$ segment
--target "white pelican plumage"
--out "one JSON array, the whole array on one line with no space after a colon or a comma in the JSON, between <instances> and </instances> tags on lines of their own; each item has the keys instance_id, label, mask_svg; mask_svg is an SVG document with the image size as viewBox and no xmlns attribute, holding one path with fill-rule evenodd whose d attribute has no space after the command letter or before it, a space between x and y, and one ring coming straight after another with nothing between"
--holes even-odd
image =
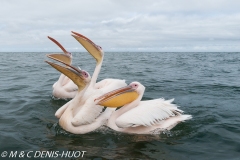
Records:
<instances>
[{"instance_id":1,"label":"white pelican plumage","mask_svg":"<svg viewBox=\"0 0 240 160\"><path fill-rule=\"evenodd\" d=\"M145 101L141 101L145 88L143 85L138 82L133 82L126 87L121 88L110 92L102 96L101 96L94 100L100 105L111 107L117 107L124 106L119 109L112 113L112 114L108 120L107 126L116 131L121 132L137 134L149 134L153 133L157 131L169 130L175 126L178 123L192 118L192 115L182 115L183 111L179 109L175 104L172 104L173 99L171 100L157 99Z\"/></svg>"},{"instance_id":2,"label":"white pelican plumage","mask_svg":"<svg viewBox=\"0 0 240 160\"><path fill-rule=\"evenodd\" d=\"M73 80L73 81L78 87L78 91L75 97L70 101L57 110L58 111L54 114L59 118L59 123L62 128L69 132L76 134L84 134L95 130L105 124L107 120L115 109L108 108L97 117L95 118L93 122L84 125L76 126L72 125L72 121L77 113L78 112L85 112L80 109L84 103L83 96L88 87L90 83L91 78L88 72L84 71L60 61L61 60L55 59L58 61L66 65L67 66L63 66L47 61L46 62L54 68L61 72ZM99 113L100 112L93 109L90 113L86 112L84 113L89 116L94 115L95 115L95 112ZM92 99L92 102L96 105L94 101ZM89 107L91 110L91 103Z\"/></svg>"},{"instance_id":3,"label":"white pelican plumage","mask_svg":"<svg viewBox=\"0 0 240 160\"><path fill-rule=\"evenodd\" d=\"M78 88L77 85L72 82L68 77L63 74L61 74L57 82L54 83L52 87L53 87L53 91L52 94L54 97L63 99L74 98L77 93ZM71 65L72 61L72 54L65 49L60 43L51 37L48 36L48 38L61 48L64 53L65 54L52 54L46 55L50 58L54 59L58 59L66 63L67 64Z\"/></svg>"},{"instance_id":4,"label":"white pelican plumage","mask_svg":"<svg viewBox=\"0 0 240 160\"><path fill-rule=\"evenodd\" d=\"M67 64L60 60L56 58L54 59L66 65L65 66L61 66L51 62L47 62L53 67L70 78L78 87L78 91L76 95L73 99L57 110L55 116L59 118L59 123L62 128L69 132L76 134L83 134L94 130L101 126L107 119L115 109L108 108L102 113L103 106L97 105L94 101L96 98L110 91L120 87L126 86L125 80L114 80L108 79L102 81L96 85L97 76L99 74L103 58L103 52L100 47L96 45L88 39L84 37L84 38L80 36L76 38L85 45L82 45L87 49L92 56L97 59L97 65L95 70L93 74L93 77L90 82L90 75L86 72ZM53 59L53 57L49 57Z\"/></svg>"}]
</instances>

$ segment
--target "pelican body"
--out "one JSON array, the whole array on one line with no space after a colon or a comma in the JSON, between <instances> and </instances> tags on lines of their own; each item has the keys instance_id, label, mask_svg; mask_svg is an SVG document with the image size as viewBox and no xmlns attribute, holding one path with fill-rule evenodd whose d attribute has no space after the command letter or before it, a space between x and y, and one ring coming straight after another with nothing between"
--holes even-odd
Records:
<instances>
[{"instance_id":1,"label":"pelican body","mask_svg":"<svg viewBox=\"0 0 240 160\"><path fill-rule=\"evenodd\" d=\"M47 56L50 58L56 60L61 63L65 65L65 66L58 65L54 63L46 61L46 62L62 73L73 81L78 87L77 93L75 97L70 101L56 111L55 116L59 119L59 123L62 128L69 132L76 134L82 134L87 133L96 129L103 125L110 116L115 109L111 108L106 109L103 113L103 106L96 104L95 99L100 96L112 90L122 87L126 86L125 80L106 79L96 84L96 81L101 68L102 63L104 54L100 46L97 45L87 38L79 34L74 36L88 51L97 61L96 67L92 77L85 71L83 71L71 65L64 62L59 57Z\"/></svg>"},{"instance_id":2,"label":"pelican body","mask_svg":"<svg viewBox=\"0 0 240 160\"><path fill-rule=\"evenodd\" d=\"M74 117L72 121L72 125L78 126L92 123L99 115L101 112L103 108L103 106L97 105L94 101L96 98L112 90L117 89L117 88L126 86L125 80L113 79L105 79L101 81L98 83L96 83L98 75L99 75L103 61L104 55L104 53L102 49L99 45L97 45L92 41L88 38L76 32L72 32L73 34L72 36L94 57L96 61L96 66L90 82L88 87L86 89L83 96L81 98L81 107L77 107L82 111L76 111L77 113Z\"/></svg>"},{"instance_id":3,"label":"pelican body","mask_svg":"<svg viewBox=\"0 0 240 160\"><path fill-rule=\"evenodd\" d=\"M59 108L55 114L55 116L59 118L59 123L62 128L67 131L76 134L84 134L95 130L100 127L105 123L107 119L114 110L115 109L107 109L103 112L101 114L102 108L102 106L96 107L91 107L97 104L93 100L91 101L92 97L88 98L84 97L85 91L87 90L90 83L91 78L88 72L84 71L72 66L65 63L59 60L56 61L58 61L66 65L67 66L58 65L58 64L47 61L46 62L53 67L67 76L78 86L78 90L76 96L71 100L61 107ZM82 119L87 118L94 119L90 122L83 125L74 125L73 122L74 118L78 113L79 112L84 112L86 116ZM87 105L89 110L90 111L86 111L82 110L82 107Z\"/></svg>"},{"instance_id":4,"label":"pelican body","mask_svg":"<svg viewBox=\"0 0 240 160\"><path fill-rule=\"evenodd\" d=\"M55 82L52 87L53 88L52 95L57 98L64 99L74 98L77 93L78 88L76 84L71 81L68 77L63 74L61 74L58 80L58 81ZM72 54L65 49L60 43L51 37L48 36L48 38L61 48L61 50L65 53L63 54L53 54L47 55L48 57L56 60L57 59L62 61L66 63L67 64L71 65L72 61Z\"/></svg>"},{"instance_id":5,"label":"pelican body","mask_svg":"<svg viewBox=\"0 0 240 160\"><path fill-rule=\"evenodd\" d=\"M123 105L123 107L113 112L108 121L107 126L116 131L120 132L136 134L151 134L158 130L162 131L165 130L169 130L173 128L178 123L192 118L192 115L183 115L183 111L179 109L175 104L172 104L173 100L156 99L152 100L145 101L141 101L145 88L141 83L137 82L133 82L126 87L121 88L110 92L97 98L96 100L97 104L102 105L109 107L119 107ZM123 98L127 96L129 98Z\"/></svg>"}]
</instances>

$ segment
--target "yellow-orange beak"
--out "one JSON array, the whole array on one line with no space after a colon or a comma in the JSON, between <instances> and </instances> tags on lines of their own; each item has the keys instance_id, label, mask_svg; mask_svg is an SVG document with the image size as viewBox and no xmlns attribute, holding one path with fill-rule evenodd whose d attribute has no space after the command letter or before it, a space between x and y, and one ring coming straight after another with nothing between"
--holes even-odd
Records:
<instances>
[{"instance_id":1,"label":"yellow-orange beak","mask_svg":"<svg viewBox=\"0 0 240 160\"><path fill-rule=\"evenodd\" d=\"M74 32L72 31L73 34L72 35L89 53L96 59L97 63L100 63L102 61L103 57L103 53L101 47L97 45L89 39L86 37L76 32Z\"/></svg>"},{"instance_id":2,"label":"yellow-orange beak","mask_svg":"<svg viewBox=\"0 0 240 160\"><path fill-rule=\"evenodd\" d=\"M63 62L66 64L71 65L71 61L72 61L70 56L69 56L65 54L48 54L47 57L60 62L62 63Z\"/></svg>"},{"instance_id":3,"label":"yellow-orange beak","mask_svg":"<svg viewBox=\"0 0 240 160\"><path fill-rule=\"evenodd\" d=\"M72 54L65 49L58 41L53 38L49 36L47 37L58 46L63 51L65 56L61 56L60 54L52 54L47 57L57 60L55 59L59 59L64 62L70 65L71 65L72 59Z\"/></svg>"},{"instance_id":4,"label":"yellow-orange beak","mask_svg":"<svg viewBox=\"0 0 240 160\"><path fill-rule=\"evenodd\" d=\"M54 68L68 77L78 86L79 91L80 91L89 83L90 79L88 78L89 74L85 71L84 71L72 66L60 61L61 60L56 60L58 61L66 65L67 66L62 66L52 62L46 61L45 62L52 66Z\"/></svg>"},{"instance_id":5,"label":"yellow-orange beak","mask_svg":"<svg viewBox=\"0 0 240 160\"><path fill-rule=\"evenodd\" d=\"M138 98L139 94L129 85L130 86L123 87L107 93L101 96L96 99L95 98L95 103L96 101L98 105L100 105L108 107L117 108L115 107L120 107L126 104L130 103Z\"/></svg>"}]
</instances>

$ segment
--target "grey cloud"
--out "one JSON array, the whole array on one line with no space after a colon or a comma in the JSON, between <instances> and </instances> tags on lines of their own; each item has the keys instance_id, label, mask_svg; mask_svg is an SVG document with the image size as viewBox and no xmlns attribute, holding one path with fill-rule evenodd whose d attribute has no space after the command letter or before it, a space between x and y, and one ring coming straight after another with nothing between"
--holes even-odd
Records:
<instances>
[{"instance_id":1,"label":"grey cloud","mask_svg":"<svg viewBox=\"0 0 240 160\"><path fill-rule=\"evenodd\" d=\"M140 1L134 0L130 1L124 0L120 1L116 0L106 0L92 1L74 0L70 1L56 0L46 1L48 0L25 0L19 1L15 0L9 1L6 0L1 2L0 11L0 51L56 51L59 49L47 39L47 36L52 36L61 42L69 51L85 51L70 35L71 30L79 32L87 36L100 45L107 51L239 51L240 33L240 12L238 6L240 6L240 2L231 0L214 0L210 1L204 0L200 1L194 0L168 0L154 1L156 0Z\"/></svg>"}]
</instances>

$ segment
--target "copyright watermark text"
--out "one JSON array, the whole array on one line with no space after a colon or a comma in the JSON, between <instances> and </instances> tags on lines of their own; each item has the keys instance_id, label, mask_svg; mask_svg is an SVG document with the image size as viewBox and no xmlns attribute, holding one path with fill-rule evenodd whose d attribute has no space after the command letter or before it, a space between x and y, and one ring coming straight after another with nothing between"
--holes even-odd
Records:
<instances>
[{"instance_id":1,"label":"copyright watermark text","mask_svg":"<svg viewBox=\"0 0 240 160\"><path fill-rule=\"evenodd\" d=\"M5 158L80 158L78 157L83 158L86 151L3 151L0 157Z\"/></svg>"}]
</instances>

